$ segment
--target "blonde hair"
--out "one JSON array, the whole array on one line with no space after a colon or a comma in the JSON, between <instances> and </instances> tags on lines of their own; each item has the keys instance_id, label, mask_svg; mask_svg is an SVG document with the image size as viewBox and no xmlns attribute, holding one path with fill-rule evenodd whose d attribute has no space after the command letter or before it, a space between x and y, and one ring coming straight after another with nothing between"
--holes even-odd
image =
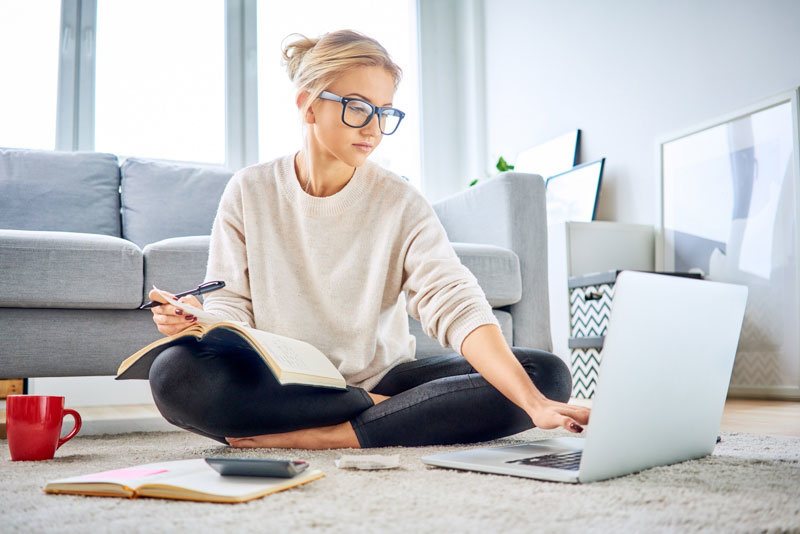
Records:
<instances>
[{"instance_id":1,"label":"blonde hair","mask_svg":"<svg viewBox=\"0 0 800 534\"><path fill-rule=\"evenodd\" d=\"M284 46L282 51L283 61L290 79L295 85L298 91L307 91L310 95L299 112L303 118L311 104L343 71L362 66L377 66L385 68L392 76L396 89L402 77L402 70L392 59L384 47L376 40L361 33L350 30L340 30L324 34L318 38L309 38L301 34L291 34L283 41L292 37L297 37L293 41Z\"/></svg>"},{"instance_id":2,"label":"blonde hair","mask_svg":"<svg viewBox=\"0 0 800 534\"><path fill-rule=\"evenodd\" d=\"M402 77L402 70L392 59L384 47L376 40L361 33L350 30L341 30L324 34L317 38L310 38L300 34L290 34L285 40L294 37L292 41L282 47L282 59L290 79L295 85L298 92L305 91L310 94L299 110L302 125L303 141L306 150L303 158L307 172L306 193L310 185L313 171L308 149L308 125L305 121L305 116L309 108L316 98L345 71L358 67L371 66L384 67L391 75L396 89Z\"/></svg>"}]
</instances>

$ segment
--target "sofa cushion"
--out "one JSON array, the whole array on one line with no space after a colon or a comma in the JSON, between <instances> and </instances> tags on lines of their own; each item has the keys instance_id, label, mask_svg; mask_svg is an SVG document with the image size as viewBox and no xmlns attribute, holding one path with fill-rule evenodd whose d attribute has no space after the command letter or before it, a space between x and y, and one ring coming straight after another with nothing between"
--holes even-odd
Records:
<instances>
[{"instance_id":1,"label":"sofa cushion","mask_svg":"<svg viewBox=\"0 0 800 534\"><path fill-rule=\"evenodd\" d=\"M522 290L519 257L511 250L493 245L453 242L452 245L460 260L475 276L480 286L483 290L490 305L494 307L509 305L519 302L522 296Z\"/></svg>"},{"instance_id":2,"label":"sofa cushion","mask_svg":"<svg viewBox=\"0 0 800 534\"><path fill-rule=\"evenodd\" d=\"M154 285L173 294L193 288L203 283L208 259L209 236L191 236L167 239L145 246L143 251L144 261L144 277L143 296L144 302L149 301L148 294Z\"/></svg>"},{"instance_id":3,"label":"sofa cushion","mask_svg":"<svg viewBox=\"0 0 800 534\"><path fill-rule=\"evenodd\" d=\"M15 230L0 230L0 307L130 309L140 305L143 276L142 252L138 247L128 241L116 237L81 233Z\"/></svg>"},{"instance_id":4,"label":"sofa cushion","mask_svg":"<svg viewBox=\"0 0 800 534\"><path fill-rule=\"evenodd\" d=\"M117 156L111 154L83 152L64 152L36 150L0 148L0 228L24 230L42 230L98 234L121 237L119 192L120 178Z\"/></svg>"},{"instance_id":5,"label":"sofa cushion","mask_svg":"<svg viewBox=\"0 0 800 534\"><path fill-rule=\"evenodd\" d=\"M222 193L233 173L222 168L195 167L136 158L128 158L121 165L122 237L142 246L168 238L185 236L209 235Z\"/></svg>"}]
</instances>

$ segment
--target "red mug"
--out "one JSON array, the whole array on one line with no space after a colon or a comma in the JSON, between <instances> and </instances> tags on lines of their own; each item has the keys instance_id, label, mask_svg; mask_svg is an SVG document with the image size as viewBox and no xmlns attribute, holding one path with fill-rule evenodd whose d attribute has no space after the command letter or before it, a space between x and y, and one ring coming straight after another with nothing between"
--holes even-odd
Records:
<instances>
[{"instance_id":1,"label":"red mug","mask_svg":"<svg viewBox=\"0 0 800 534\"><path fill-rule=\"evenodd\" d=\"M6 405L6 419L8 443L12 461L52 459L56 450L79 432L82 423L80 415L74 410L64 408L65 397L61 396L8 395ZM75 426L64 438L60 438L63 418L67 415L72 415L75 421Z\"/></svg>"}]
</instances>

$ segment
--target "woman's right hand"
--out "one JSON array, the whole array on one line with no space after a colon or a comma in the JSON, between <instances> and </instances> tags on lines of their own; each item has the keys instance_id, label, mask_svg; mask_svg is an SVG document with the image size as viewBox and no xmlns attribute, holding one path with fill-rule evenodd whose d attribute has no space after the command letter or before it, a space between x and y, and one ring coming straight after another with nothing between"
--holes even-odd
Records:
<instances>
[{"instance_id":1,"label":"woman's right hand","mask_svg":"<svg viewBox=\"0 0 800 534\"><path fill-rule=\"evenodd\" d=\"M196 323L197 319L191 315L184 315L183 311L171 304L160 294L156 290L151 290L148 295L151 301L165 303L150 309L153 313L153 320L157 327L158 331L167 336L176 334L188 328ZM190 295L179 299L180 301L202 309L204 307L195 296ZM172 298L173 294L163 291Z\"/></svg>"}]
</instances>

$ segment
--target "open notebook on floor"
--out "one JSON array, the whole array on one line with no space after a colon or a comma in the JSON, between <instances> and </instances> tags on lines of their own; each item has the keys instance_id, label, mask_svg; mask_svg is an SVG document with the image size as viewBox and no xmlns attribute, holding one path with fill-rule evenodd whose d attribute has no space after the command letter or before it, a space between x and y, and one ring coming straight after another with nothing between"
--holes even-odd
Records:
<instances>
[{"instance_id":1,"label":"open notebook on floor","mask_svg":"<svg viewBox=\"0 0 800 534\"><path fill-rule=\"evenodd\" d=\"M476 449L423 457L422 461L429 465L574 483L596 481L708 455L715 445L737 348L747 297L747 286L652 274L626 271L617 277L610 320L604 343L590 422L584 438L573 437L549 439L514 446Z\"/></svg>"},{"instance_id":2,"label":"open notebook on floor","mask_svg":"<svg viewBox=\"0 0 800 534\"><path fill-rule=\"evenodd\" d=\"M320 470L307 471L290 478L279 478L244 476L222 476L201 458L147 464L49 481L43 489L48 493L57 493L134 498L143 497L227 503L245 502L323 478L324 474Z\"/></svg>"}]
</instances>

